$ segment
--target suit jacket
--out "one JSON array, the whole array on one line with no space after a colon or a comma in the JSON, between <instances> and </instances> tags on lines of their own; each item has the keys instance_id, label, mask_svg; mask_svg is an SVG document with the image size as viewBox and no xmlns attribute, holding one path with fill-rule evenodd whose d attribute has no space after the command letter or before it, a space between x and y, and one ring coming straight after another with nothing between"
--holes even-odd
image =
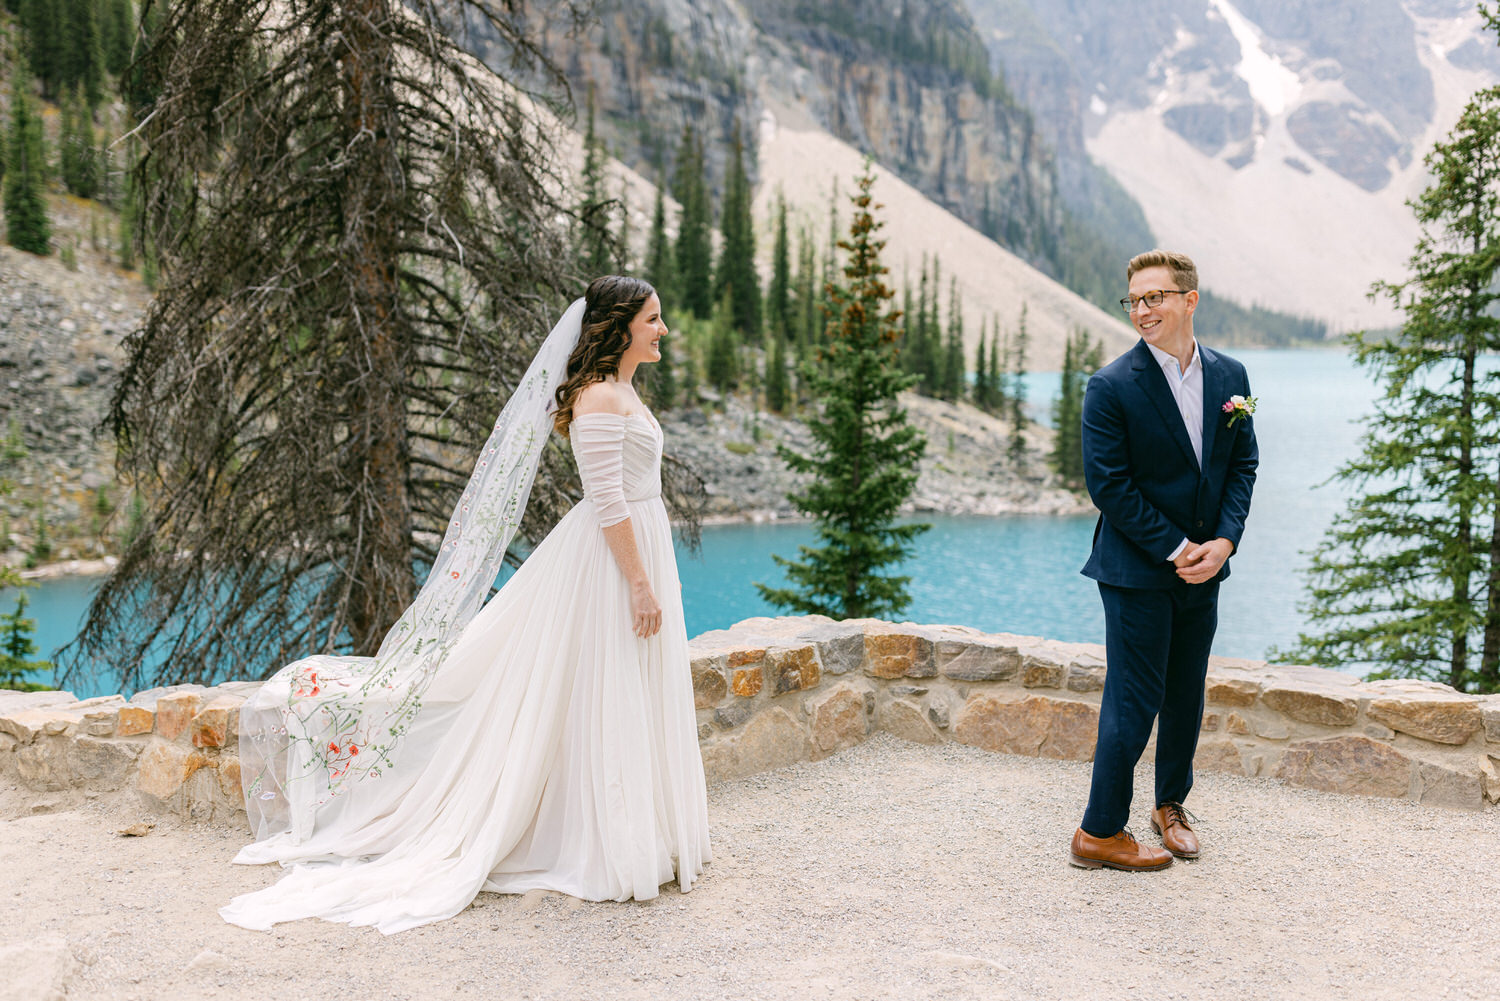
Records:
<instances>
[{"instance_id":1,"label":"suit jacket","mask_svg":"<svg viewBox=\"0 0 1500 1001\"><path fill-rule=\"evenodd\" d=\"M1084 575L1115 587L1166 588L1180 581L1168 557L1184 537L1195 543L1223 536L1238 547L1250 505L1258 460L1253 417L1243 417L1231 428L1221 406L1233 395L1251 396L1245 367L1227 356L1198 345L1203 372L1203 463L1200 469L1179 410L1163 372L1144 341L1099 370L1087 383L1082 410L1082 448L1086 485L1100 514ZM1228 578L1228 560L1214 580Z\"/></svg>"}]
</instances>

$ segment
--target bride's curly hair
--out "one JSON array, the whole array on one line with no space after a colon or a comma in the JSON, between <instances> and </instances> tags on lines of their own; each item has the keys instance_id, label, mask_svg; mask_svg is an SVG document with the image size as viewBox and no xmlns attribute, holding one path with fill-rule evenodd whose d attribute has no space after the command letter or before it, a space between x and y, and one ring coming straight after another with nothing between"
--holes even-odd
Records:
<instances>
[{"instance_id":1,"label":"bride's curly hair","mask_svg":"<svg viewBox=\"0 0 1500 1001\"><path fill-rule=\"evenodd\" d=\"M573 418L573 407L578 397L587 386L618 373L621 359L630 342L630 324L656 290L650 283L634 277L612 275L595 278L585 292L585 309L579 341L568 359L565 380L556 392L555 429L565 437Z\"/></svg>"}]
</instances>

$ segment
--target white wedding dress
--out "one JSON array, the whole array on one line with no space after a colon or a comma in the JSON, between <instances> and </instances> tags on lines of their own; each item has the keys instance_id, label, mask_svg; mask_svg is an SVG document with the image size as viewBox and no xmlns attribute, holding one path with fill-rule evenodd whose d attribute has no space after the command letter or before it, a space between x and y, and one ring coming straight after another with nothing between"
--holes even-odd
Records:
<instances>
[{"instance_id":1,"label":"white wedding dress","mask_svg":"<svg viewBox=\"0 0 1500 1001\"><path fill-rule=\"evenodd\" d=\"M668 516L660 496L661 429L652 416L584 414L569 429L586 494L463 630L409 714L398 714L400 738L391 753L361 741L359 727L325 711L334 738L311 754L297 743L273 766L316 779L288 782L284 773L247 783L247 795L273 801L286 823L242 850L234 861L294 866L277 884L233 899L220 913L231 923L254 929L311 916L394 932L456 915L482 890L516 893L542 887L590 900L650 900L674 876L685 893L710 859L705 784L698 744L685 626ZM283 734L298 722L284 711L361 681L339 666L352 658L314 658L283 668L247 704L243 718ZM634 635L628 585L601 530L628 517L662 612L661 631L647 640ZM364 750L360 781L340 781ZM391 699L401 698L399 678L389 685ZM381 768L367 767L376 752L384 755Z\"/></svg>"}]
</instances>

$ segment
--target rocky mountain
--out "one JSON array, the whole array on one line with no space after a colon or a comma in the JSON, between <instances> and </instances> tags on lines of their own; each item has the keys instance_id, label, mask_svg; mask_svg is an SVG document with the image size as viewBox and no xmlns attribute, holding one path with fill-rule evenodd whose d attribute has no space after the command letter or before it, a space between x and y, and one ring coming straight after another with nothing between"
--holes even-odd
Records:
<instances>
[{"instance_id":1,"label":"rocky mountain","mask_svg":"<svg viewBox=\"0 0 1500 1001\"><path fill-rule=\"evenodd\" d=\"M1338 329L1393 323L1391 308L1364 297L1372 280L1400 278L1418 232L1405 203L1425 186L1422 156L1452 125L1472 91L1500 80L1500 51L1468 0L968 0L969 7L1008 83L1059 153L1060 198L1078 212L1093 204L1104 209L1103 229L1126 235L1137 222L1099 196L1101 170L1138 202L1157 241L1192 252L1202 267L1205 285L1234 298L1321 317Z\"/></svg>"}]
</instances>

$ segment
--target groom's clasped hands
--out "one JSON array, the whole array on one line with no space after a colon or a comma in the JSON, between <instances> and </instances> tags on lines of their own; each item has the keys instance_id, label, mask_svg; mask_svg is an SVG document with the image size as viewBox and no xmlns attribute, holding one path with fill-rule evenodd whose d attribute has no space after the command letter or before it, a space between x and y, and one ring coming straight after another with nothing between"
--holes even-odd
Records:
<instances>
[{"instance_id":1,"label":"groom's clasped hands","mask_svg":"<svg viewBox=\"0 0 1500 1001\"><path fill-rule=\"evenodd\" d=\"M1177 576L1187 584L1200 584L1212 580L1233 552L1234 546L1228 539L1218 538L1206 542L1189 546L1173 560Z\"/></svg>"}]
</instances>

